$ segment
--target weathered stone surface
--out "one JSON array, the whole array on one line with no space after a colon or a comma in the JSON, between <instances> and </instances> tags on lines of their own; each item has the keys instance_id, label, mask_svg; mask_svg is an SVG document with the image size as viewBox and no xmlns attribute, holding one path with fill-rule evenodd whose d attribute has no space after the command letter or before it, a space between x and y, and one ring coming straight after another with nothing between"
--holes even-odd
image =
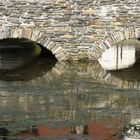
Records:
<instances>
[{"instance_id":1,"label":"weathered stone surface","mask_svg":"<svg viewBox=\"0 0 140 140\"><path fill-rule=\"evenodd\" d=\"M0 0L0 39L13 37L16 38L28 38L41 44L46 46L51 46L50 42L56 43L55 49L51 49L55 52L54 53L58 52L60 46L65 52L63 58L67 59L76 60L82 59L87 57L91 58L90 56L96 54L96 57L94 55L92 58L98 58L100 55L104 50L113 46L117 43L125 39L132 38L140 37L140 7L139 0L90 0L5 0ZM86 47L85 47L84 43L87 43Z\"/></svg>"}]
</instances>

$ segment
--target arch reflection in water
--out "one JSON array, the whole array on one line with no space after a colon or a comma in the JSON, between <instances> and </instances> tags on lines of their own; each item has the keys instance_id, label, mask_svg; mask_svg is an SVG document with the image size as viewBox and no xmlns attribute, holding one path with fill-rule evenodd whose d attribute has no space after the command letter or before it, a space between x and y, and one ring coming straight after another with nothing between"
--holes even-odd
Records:
<instances>
[{"instance_id":1,"label":"arch reflection in water","mask_svg":"<svg viewBox=\"0 0 140 140\"><path fill-rule=\"evenodd\" d=\"M112 85L118 88L125 89L131 89L140 90L140 77L139 73L140 69L140 61L138 60L132 67L128 69L124 69L117 71L113 70L115 71L107 71L103 69L102 69L101 65L97 62L95 62L91 63L89 69L88 69L91 74L93 77L97 82L107 84Z\"/></svg>"},{"instance_id":2,"label":"arch reflection in water","mask_svg":"<svg viewBox=\"0 0 140 140\"><path fill-rule=\"evenodd\" d=\"M48 59L46 57L45 59L41 57L37 57L39 58L33 59L35 60L25 65L21 66L18 68L11 70L8 69L4 70L0 70L0 79L6 81L29 81L33 79L37 79L35 78L40 77L44 75L44 73L46 73L52 69L55 65L57 61ZM14 60L13 64L15 62Z\"/></svg>"},{"instance_id":3,"label":"arch reflection in water","mask_svg":"<svg viewBox=\"0 0 140 140\"><path fill-rule=\"evenodd\" d=\"M140 41L139 41L135 39L131 39L124 41L120 43L118 43L118 45L114 47L110 48L104 52L103 53L100 59L98 60L102 67L107 70L115 70L127 68L131 67L136 61L137 57L136 55L136 51L140 48Z\"/></svg>"},{"instance_id":4,"label":"arch reflection in water","mask_svg":"<svg viewBox=\"0 0 140 140\"><path fill-rule=\"evenodd\" d=\"M10 39L6 39L0 40L0 78L1 80L10 81L27 81L43 75L43 74L51 69L56 64L57 60L54 55L40 44L38 44L30 40L23 38L20 39L16 38L12 38Z\"/></svg>"},{"instance_id":5,"label":"arch reflection in water","mask_svg":"<svg viewBox=\"0 0 140 140\"><path fill-rule=\"evenodd\" d=\"M123 126L140 119L139 115L135 113L140 114L139 110L140 106L139 97L139 91L135 90L125 90L125 87L119 87L117 80L115 82L108 79L105 82L104 78L109 78L110 72L106 73L97 62L92 64L84 63L57 63L49 72L45 72L41 77L36 77L28 81L8 82L10 81L0 81L0 112L1 118L0 123L6 128L11 131L18 132L33 127L42 127L42 124L46 126L47 133L48 135L48 129L53 132L58 130L60 135L60 129L65 127L67 131L70 127L77 127L72 132L70 129L70 133L79 133L86 132L80 127L77 126L83 126L88 125L88 133L93 137L97 137L102 134L103 137L107 137L106 134L112 134L117 135ZM116 126L116 120L122 123ZM116 82L116 86L120 88L119 89L112 85ZM100 131L103 125L103 123L106 126ZM95 129L95 125L98 131L91 131ZM116 131L112 133L112 130L118 130L116 133ZM128 84L127 88L129 88Z\"/></svg>"}]
</instances>

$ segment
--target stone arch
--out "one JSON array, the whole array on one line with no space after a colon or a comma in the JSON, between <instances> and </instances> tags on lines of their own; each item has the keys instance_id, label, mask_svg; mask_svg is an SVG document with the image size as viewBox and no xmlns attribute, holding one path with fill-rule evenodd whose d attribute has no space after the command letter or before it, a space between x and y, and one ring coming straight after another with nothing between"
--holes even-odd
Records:
<instances>
[{"instance_id":1,"label":"stone arch","mask_svg":"<svg viewBox=\"0 0 140 140\"><path fill-rule=\"evenodd\" d=\"M133 38L140 38L140 27L130 27L128 28L126 27L121 30L117 31L113 33L109 36L107 36L107 37L96 42L95 42L89 50L88 52L88 56L90 60L98 60L101 56L104 51L108 49L117 45L117 43L121 42L121 41Z\"/></svg>"},{"instance_id":2,"label":"stone arch","mask_svg":"<svg viewBox=\"0 0 140 140\"><path fill-rule=\"evenodd\" d=\"M40 44L49 50L54 54L58 61L68 60L67 59L68 55L67 54L63 48L58 44L55 42L51 41L51 38L44 32L46 31L37 30L39 29L27 28L16 28L18 27L12 28L2 28L1 26L0 31L0 39L13 38L26 38L33 41L38 43Z\"/></svg>"}]
</instances>

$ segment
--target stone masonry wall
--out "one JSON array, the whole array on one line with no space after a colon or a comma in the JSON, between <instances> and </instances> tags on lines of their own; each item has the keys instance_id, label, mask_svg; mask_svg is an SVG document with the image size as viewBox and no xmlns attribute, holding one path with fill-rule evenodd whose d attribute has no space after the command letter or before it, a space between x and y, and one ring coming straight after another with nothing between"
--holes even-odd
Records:
<instances>
[{"instance_id":1,"label":"stone masonry wall","mask_svg":"<svg viewBox=\"0 0 140 140\"><path fill-rule=\"evenodd\" d=\"M23 32L29 30L34 31L38 31L38 37L43 31L43 35L45 34L50 41L55 47L51 49L58 55L61 49L62 55L66 55L61 59L76 60L88 58L88 53L91 48L93 48L93 44L101 39L104 39L109 36L113 33L117 31L122 31L126 28L134 27L138 29L140 28L140 0L0 0L0 39L4 38L9 37L5 32L9 31L11 34L11 30L16 32L16 30L23 30L22 34L28 34ZM4 37L2 35L3 31L5 35ZM40 39L43 37L41 35Z\"/></svg>"}]
</instances>

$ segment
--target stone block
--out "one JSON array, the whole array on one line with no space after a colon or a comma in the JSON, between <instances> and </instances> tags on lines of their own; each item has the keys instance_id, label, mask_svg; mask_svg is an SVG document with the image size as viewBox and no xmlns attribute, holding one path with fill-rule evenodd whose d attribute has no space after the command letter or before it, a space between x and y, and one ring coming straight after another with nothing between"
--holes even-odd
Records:
<instances>
[{"instance_id":1,"label":"stone block","mask_svg":"<svg viewBox=\"0 0 140 140\"><path fill-rule=\"evenodd\" d=\"M46 48L47 48L50 42L51 41L49 37L48 37L46 41L45 40L44 44L41 44Z\"/></svg>"},{"instance_id":2,"label":"stone block","mask_svg":"<svg viewBox=\"0 0 140 140\"><path fill-rule=\"evenodd\" d=\"M30 39L31 39L31 40L36 42L38 40L40 31L36 29L32 31L32 35Z\"/></svg>"},{"instance_id":3,"label":"stone block","mask_svg":"<svg viewBox=\"0 0 140 140\"><path fill-rule=\"evenodd\" d=\"M52 50L56 45L56 43L52 41L51 40L47 47L47 49Z\"/></svg>"},{"instance_id":4,"label":"stone block","mask_svg":"<svg viewBox=\"0 0 140 140\"><path fill-rule=\"evenodd\" d=\"M84 9L82 12L83 14L88 15L94 14L96 11L96 9L88 8L89 9Z\"/></svg>"},{"instance_id":5,"label":"stone block","mask_svg":"<svg viewBox=\"0 0 140 140\"><path fill-rule=\"evenodd\" d=\"M22 37L24 38L31 39L32 34L33 30L34 29L22 29Z\"/></svg>"}]
</instances>

